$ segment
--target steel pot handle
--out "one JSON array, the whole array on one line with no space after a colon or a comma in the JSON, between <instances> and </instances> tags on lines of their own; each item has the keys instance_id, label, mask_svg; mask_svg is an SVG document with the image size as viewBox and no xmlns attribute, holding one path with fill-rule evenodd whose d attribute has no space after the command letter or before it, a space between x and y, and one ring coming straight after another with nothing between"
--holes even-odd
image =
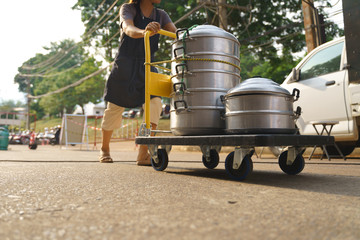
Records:
<instances>
[{"instance_id":1,"label":"steel pot handle","mask_svg":"<svg viewBox=\"0 0 360 240\"><path fill-rule=\"evenodd\" d=\"M225 104L225 102L226 100L224 95L220 95L220 99L223 104Z\"/></svg>"},{"instance_id":2,"label":"steel pot handle","mask_svg":"<svg viewBox=\"0 0 360 240\"><path fill-rule=\"evenodd\" d=\"M185 55L185 50L184 46L179 46L181 47L174 48L173 53L175 59L179 58L178 57L176 53L178 50L182 49L183 51L183 55Z\"/></svg>"},{"instance_id":3,"label":"steel pot handle","mask_svg":"<svg viewBox=\"0 0 360 240\"><path fill-rule=\"evenodd\" d=\"M224 111L220 111L220 119L222 120L226 120L226 112Z\"/></svg>"},{"instance_id":4,"label":"steel pot handle","mask_svg":"<svg viewBox=\"0 0 360 240\"><path fill-rule=\"evenodd\" d=\"M183 91L183 93L186 89L186 86L184 82L177 82L179 83L174 83L173 86L174 92ZM178 88L176 88L178 84L179 85L181 86Z\"/></svg>"},{"instance_id":5,"label":"steel pot handle","mask_svg":"<svg viewBox=\"0 0 360 240\"><path fill-rule=\"evenodd\" d=\"M294 88L293 91L292 96L295 97L294 102L298 100L300 95L300 90L296 88Z\"/></svg>"},{"instance_id":6,"label":"steel pot handle","mask_svg":"<svg viewBox=\"0 0 360 240\"><path fill-rule=\"evenodd\" d=\"M177 30L176 33L176 39L179 40L179 33L184 32L188 33L187 34L188 37L189 35L189 30L186 28L181 28Z\"/></svg>"},{"instance_id":7,"label":"steel pot handle","mask_svg":"<svg viewBox=\"0 0 360 240\"><path fill-rule=\"evenodd\" d=\"M180 67L181 66L186 68L186 73L188 71L186 63L179 63L181 64L177 64L175 67L176 74L178 75L179 73L178 67ZM183 68L181 73L184 74L184 70Z\"/></svg>"},{"instance_id":8,"label":"steel pot handle","mask_svg":"<svg viewBox=\"0 0 360 240\"><path fill-rule=\"evenodd\" d=\"M299 105L294 113L295 115L295 119L298 119L300 117L301 113L302 110L300 106Z\"/></svg>"},{"instance_id":9,"label":"steel pot handle","mask_svg":"<svg viewBox=\"0 0 360 240\"><path fill-rule=\"evenodd\" d=\"M188 108L187 104L185 100L176 100L178 101L174 101L174 107L177 113L188 109ZM184 107L180 108L178 107L178 103L180 103L184 105Z\"/></svg>"}]
</instances>

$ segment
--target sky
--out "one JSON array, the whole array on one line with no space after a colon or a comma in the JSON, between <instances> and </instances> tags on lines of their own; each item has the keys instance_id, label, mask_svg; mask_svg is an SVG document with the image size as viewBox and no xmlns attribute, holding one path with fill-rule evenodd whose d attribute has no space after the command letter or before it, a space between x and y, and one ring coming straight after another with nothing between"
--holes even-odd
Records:
<instances>
[{"instance_id":1,"label":"sky","mask_svg":"<svg viewBox=\"0 0 360 240\"><path fill-rule=\"evenodd\" d=\"M2 1L0 11L0 27L1 31L0 44L0 101L11 100L25 102L25 94L18 92L18 87L14 82L14 78L17 73L17 70L24 62L33 57L38 53L46 53L43 46L50 46L50 42L59 42L68 38L80 41L80 37L85 29L81 20L81 15L80 11L70 9L78 0L18 0L16 1ZM327 9L329 13L336 13L337 10L342 8L342 0L331 0L331 4L336 5L332 9ZM330 19L341 24L342 20L342 14L337 14ZM315 7L317 5L315 0Z\"/></svg>"},{"instance_id":2,"label":"sky","mask_svg":"<svg viewBox=\"0 0 360 240\"><path fill-rule=\"evenodd\" d=\"M0 101L10 100L21 101L25 102L24 94L18 91L18 87L14 82L14 77L18 72L17 70L24 62L33 57L38 53L46 53L43 46L50 46L50 42L59 42L62 40L70 38L80 42L80 37L85 29L81 19L81 12L70 8L78 1L74 0L17 0L15 1L2 1L0 11L0 27L1 31L0 44Z\"/></svg>"}]
</instances>

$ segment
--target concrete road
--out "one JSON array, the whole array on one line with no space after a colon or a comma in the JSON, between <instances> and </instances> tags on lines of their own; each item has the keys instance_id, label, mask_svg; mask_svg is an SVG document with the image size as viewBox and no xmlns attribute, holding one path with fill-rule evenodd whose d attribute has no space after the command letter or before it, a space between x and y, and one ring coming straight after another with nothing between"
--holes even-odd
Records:
<instances>
[{"instance_id":1,"label":"concrete road","mask_svg":"<svg viewBox=\"0 0 360 240\"><path fill-rule=\"evenodd\" d=\"M116 162L112 164L101 164L97 162L97 151L93 150L87 151L79 150L77 146L65 150L55 146L41 146L34 151L24 146L11 145L9 151L0 151L0 239L217 239L360 239L360 160L307 161L304 171L296 176L288 176L281 171L274 158L269 155L264 160L253 157L254 171L244 182L231 181L224 170L224 160L227 154L220 154L221 164L214 170L205 169L201 162L201 152L186 152L175 149L171 152L169 166L164 172L158 172L149 167L135 166L136 151L134 143L126 142L113 144L113 156Z\"/></svg>"}]
</instances>

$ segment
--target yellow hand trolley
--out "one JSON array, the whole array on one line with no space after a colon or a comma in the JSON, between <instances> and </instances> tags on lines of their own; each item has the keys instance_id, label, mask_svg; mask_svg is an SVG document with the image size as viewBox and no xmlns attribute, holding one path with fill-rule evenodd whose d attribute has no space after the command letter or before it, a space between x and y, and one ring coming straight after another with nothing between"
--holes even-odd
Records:
<instances>
[{"instance_id":1,"label":"yellow hand trolley","mask_svg":"<svg viewBox=\"0 0 360 240\"><path fill-rule=\"evenodd\" d=\"M255 146L287 146L283 152L279 155L278 160L279 165L282 171L290 175L295 175L299 173L304 169L305 163L303 156L306 147L312 147L316 145L334 145L334 137L330 136L306 135L272 134L214 135L198 136L160 136L150 137L152 131L150 125L150 95L166 97L170 97L172 90L172 85L170 76L168 75L151 72L150 36L150 32L146 32L144 41L145 47L145 124L140 128L139 135L135 140L136 144L147 145L151 155L151 163L154 169L158 171L162 171L166 169L168 165L168 155L171 150L172 145L178 145L199 146L203 154L202 161L205 167L212 169L216 167L219 163L219 152L222 146L231 146L235 147L234 151L227 155L225 162L225 169L229 176L236 180L243 180L253 171L253 164L251 158L254 152ZM161 29L158 33L175 39L178 35Z\"/></svg>"}]
</instances>

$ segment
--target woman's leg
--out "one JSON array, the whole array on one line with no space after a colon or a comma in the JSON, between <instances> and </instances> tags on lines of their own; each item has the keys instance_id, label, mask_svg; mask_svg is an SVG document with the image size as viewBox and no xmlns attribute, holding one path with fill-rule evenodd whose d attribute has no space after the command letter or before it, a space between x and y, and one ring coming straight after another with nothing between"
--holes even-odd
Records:
<instances>
[{"instance_id":1,"label":"woman's leg","mask_svg":"<svg viewBox=\"0 0 360 240\"><path fill-rule=\"evenodd\" d=\"M107 131L103 129L102 130L102 144L100 153L99 160L101 163L112 163L113 161L111 157L110 156L110 141L112 134L113 130Z\"/></svg>"},{"instance_id":2,"label":"woman's leg","mask_svg":"<svg viewBox=\"0 0 360 240\"><path fill-rule=\"evenodd\" d=\"M108 102L106 110L105 110L102 122L102 144L99 159L101 163L109 163L113 162L112 158L110 156L110 142L113 131L113 129L119 128L121 124L122 116L122 114L124 110L124 108Z\"/></svg>"},{"instance_id":3,"label":"woman's leg","mask_svg":"<svg viewBox=\"0 0 360 240\"><path fill-rule=\"evenodd\" d=\"M110 142L113 131L113 130L108 131L103 129L102 130L102 144L101 149L103 152L110 153Z\"/></svg>"}]
</instances>

